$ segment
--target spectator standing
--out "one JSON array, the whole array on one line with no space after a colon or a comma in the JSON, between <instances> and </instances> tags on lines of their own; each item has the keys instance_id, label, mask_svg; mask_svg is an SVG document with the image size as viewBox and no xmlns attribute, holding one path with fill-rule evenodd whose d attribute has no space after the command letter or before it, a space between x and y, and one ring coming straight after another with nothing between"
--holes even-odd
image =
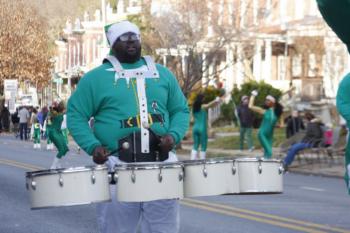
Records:
<instances>
[{"instance_id":1,"label":"spectator standing","mask_svg":"<svg viewBox=\"0 0 350 233\"><path fill-rule=\"evenodd\" d=\"M291 137L298 132L302 130L305 130L305 127L302 119L299 115L299 113L297 110L293 110L291 116L289 116L286 120L286 138L290 138Z\"/></svg>"},{"instance_id":2,"label":"spectator standing","mask_svg":"<svg viewBox=\"0 0 350 233\"><path fill-rule=\"evenodd\" d=\"M324 130L324 146L327 147L331 146L333 143L333 125L331 123L327 123Z\"/></svg>"},{"instance_id":3,"label":"spectator standing","mask_svg":"<svg viewBox=\"0 0 350 233\"><path fill-rule=\"evenodd\" d=\"M237 114L239 119L240 125L240 150L243 150L244 146L245 136L247 136L247 141L249 150L252 151L254 150L252 135L252 130L254 118L254 113L250 110L248 106L249 102L249 97L245 95L241 99L241 103L237 109Z\"/></svg>"},{"instance_id":4,"label":"spectator standing","mask_svg":"<svg viewBox=\"0 0 350 233\"><path fill-rule=\"evenodd\" d=\"M27 137L28 124L29 116L30 118L29 112L25 106L22 106L18 113L19 117L20 131L20 138L22 141L24 137L25 140L29 139Z\"/></svg>"},{"instance_id":5,"label":"spectator standing","mask_svg":"<svg viewBox=\"0 0 350 233\"><path fill-rule=\"evenodd\" d=\"M5 105L2 110L1 115L2 126L4 130L4 131L9 132L10 124L10 113L6 105Z\"/></svg>"},{"instance_id":6,"label":"spectator standing","mask_svg":"<svg viewBox=\"0 0 350 233\"><path fill-rule=\"evenodd\" d=\"M18 110L19 112L18 108L16 108L16 112L11 115L11 119L13 126L13 131L15 135L16 139L19 135L19 121Z\"/></svg>"}]
</instances>

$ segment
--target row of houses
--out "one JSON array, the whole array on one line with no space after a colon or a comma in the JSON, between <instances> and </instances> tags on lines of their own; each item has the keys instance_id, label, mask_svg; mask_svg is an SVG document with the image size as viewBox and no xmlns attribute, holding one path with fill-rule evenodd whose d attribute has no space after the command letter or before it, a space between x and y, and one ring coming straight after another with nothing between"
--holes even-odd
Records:
<instances>
[{"instance_id":1,"label":"row of houses","mask_svg":"<svg viewBox=\"0 0 350 233\"><path fill-rule=\"evenodd\" d=\"M235 86L239 86L248 80L264 81L284 90L294 86L298 95L305 100L318 100L324 98L334 99L338 84L344 74L350 67L350 60L346 48L324 22L317 8L316 0L206 0L202 4L206 7L207 17L205 22L197 22L206 28L206 32L200 40L196 42L196 52L202 56L202 87L220 81L228 92ZM116 2L117 10L113 8L102 0L101 7L92 15L85 13L81 18L74 21L68 20L60 38L56 41L57 49L55 72L64 83L58 87L58 95L64 98L69 96L76 83L83 73L100 64L108 49L103 30L104 25L124 19L129 15L141 14L147 10L156 16L172 10L170 0L154 0L150 1L132 0L127 1L121 0ZM156 49L160 62L166 64L175 57L182 63L182 67L186 67L188 53L186 44L179 44L175 46ZM222 28L225 32L225 36L230 38L223 43Z\"/></svg>"}]
</instances>

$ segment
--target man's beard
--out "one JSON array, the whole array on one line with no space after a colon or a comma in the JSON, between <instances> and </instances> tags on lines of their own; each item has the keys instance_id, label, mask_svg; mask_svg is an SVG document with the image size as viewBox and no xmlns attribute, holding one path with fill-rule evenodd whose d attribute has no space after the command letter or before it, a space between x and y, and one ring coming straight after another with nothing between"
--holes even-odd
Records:
<instances>
[{"instance_id":1,"label":"man's beard","mask_svg":"<svg viewBox=\"0 0 350 233\"><path fill-rule=\"evenodd\" d=\"M137 49L136 50L134 53L130 53L126 50L124 50L116 51L116 56L119 61L123 63L134 63L138 61L140 59L141 55L141 48Z\"/></svg>"}]
</instances>

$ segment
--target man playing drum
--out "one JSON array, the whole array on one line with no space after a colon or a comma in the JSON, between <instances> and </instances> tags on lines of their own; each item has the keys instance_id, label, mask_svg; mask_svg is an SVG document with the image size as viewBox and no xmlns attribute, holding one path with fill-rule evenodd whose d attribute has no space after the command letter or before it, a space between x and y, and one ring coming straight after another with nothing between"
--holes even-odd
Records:
<instances>
[{"instance_id":1,"label":"man playing drum","mask_svg":"<svg viewBox=\"0 0 350 233\"><path fill-rule=\"evenodd\" d=\"M348 22L350 14L350 0L339 0L335 1L329 0L317 0L318 7L323 17L327 23L347 47L350 54L350 28ZM347 126L350 130L350 95L349 91L350 87L350 73L347 73L343 78L339 84L336 99L336 103L337 109L341 116L346 120ZM344 177L347 187L350 196L350 136L348 138L345 155L345 172Z\"/></svg>"},{"instance_id":2,"label":"man playing drum","mask_svg":"<svg viewBox=\"0 0 350 233\"><path fill-rule=\"evenodd\" d=\"M177 160L176 156L172 151L174 147L183 137L189 125L189 110L186 100L174 75L166 68L158 64L153 63L150 57L141 57L141 48L139 27L127 21L110 25L105 28L108 41L111 47L111 55L104 60L103 64L87 73L80 81L75 91L69 100L67 110L67 122L69 130L79 146L92 156L95 163L100 164L106 163L111 170L118 163L163 161L168 162ZM115 199L110 203L104 203L97 206L99 228L101 232L136 232L137 228L144 232L174 233L179 231L179 202L173 199L144 202L119 202ZM94 132L89 127L88 122L91 117L94 117ZM109 151L114 151L112 154L117 156L109 156ZM114 186L110 188L113 194Z\"/></svg>"}]
</instances>

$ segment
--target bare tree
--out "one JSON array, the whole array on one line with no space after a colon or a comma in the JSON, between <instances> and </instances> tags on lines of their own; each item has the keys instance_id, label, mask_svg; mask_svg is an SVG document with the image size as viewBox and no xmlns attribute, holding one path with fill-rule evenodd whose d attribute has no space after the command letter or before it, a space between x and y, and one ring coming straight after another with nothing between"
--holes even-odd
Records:
<instances>
[{"instance_id":1,"label":"bare tree","mask_svg":"<svg viewBox=\"0 0 350 233\"><path fill-rule=\"evenodd\" d=\"M170 10L166 11L159 15L154 16L148 15L148 21L152 28L149 38L143 42L149 45L149 48L164 48L157 51L159 55L167 55L167 65L170 66L178 79L186 96L192 89L197 89L213 80L203 78L208 77L217 77L230 66L233 66L236 62L241 62L245 68L244 76L248 80L253 78L251 67L254 54L254 50L255 38L248 35L248 31L252 28L248 23L246 27L241 27L242 15L241 11L251 12L253 1L249 1L245 8L242 8L238 5L239 1L214 0L191 0L185 1L169 0L167 5ZM235 54L233 59L227 60L226 55L226 49L235 43L239 43L242 49L240 56L237 56L237 49L233 50ZM225 4L233 4L228 10L222 6ZM208 63L214 64L214 69L209 69ZM266 17L266 15L260 14L260 18ZM224 61L225 65L219 64Z\"/></svg>"},{"instance_id":2,"label":"bare tree","mask_svg":"<svg viewBox=\"0 0 350 233\"><path fill-rule=\"evenodd\" d=\"M24 0L14 0L12 1L0 0L0 4L1 8L0 15L2 22L0 26L0 82L3 86L3 79L16 79L21 82L28 81L40 88L46 85L51 78L50 72L51 70L49 42L47 34L47 23L33 7L28 6ZM1 87L0 92L4 91Z\"/></svg>"}]
</instances>

